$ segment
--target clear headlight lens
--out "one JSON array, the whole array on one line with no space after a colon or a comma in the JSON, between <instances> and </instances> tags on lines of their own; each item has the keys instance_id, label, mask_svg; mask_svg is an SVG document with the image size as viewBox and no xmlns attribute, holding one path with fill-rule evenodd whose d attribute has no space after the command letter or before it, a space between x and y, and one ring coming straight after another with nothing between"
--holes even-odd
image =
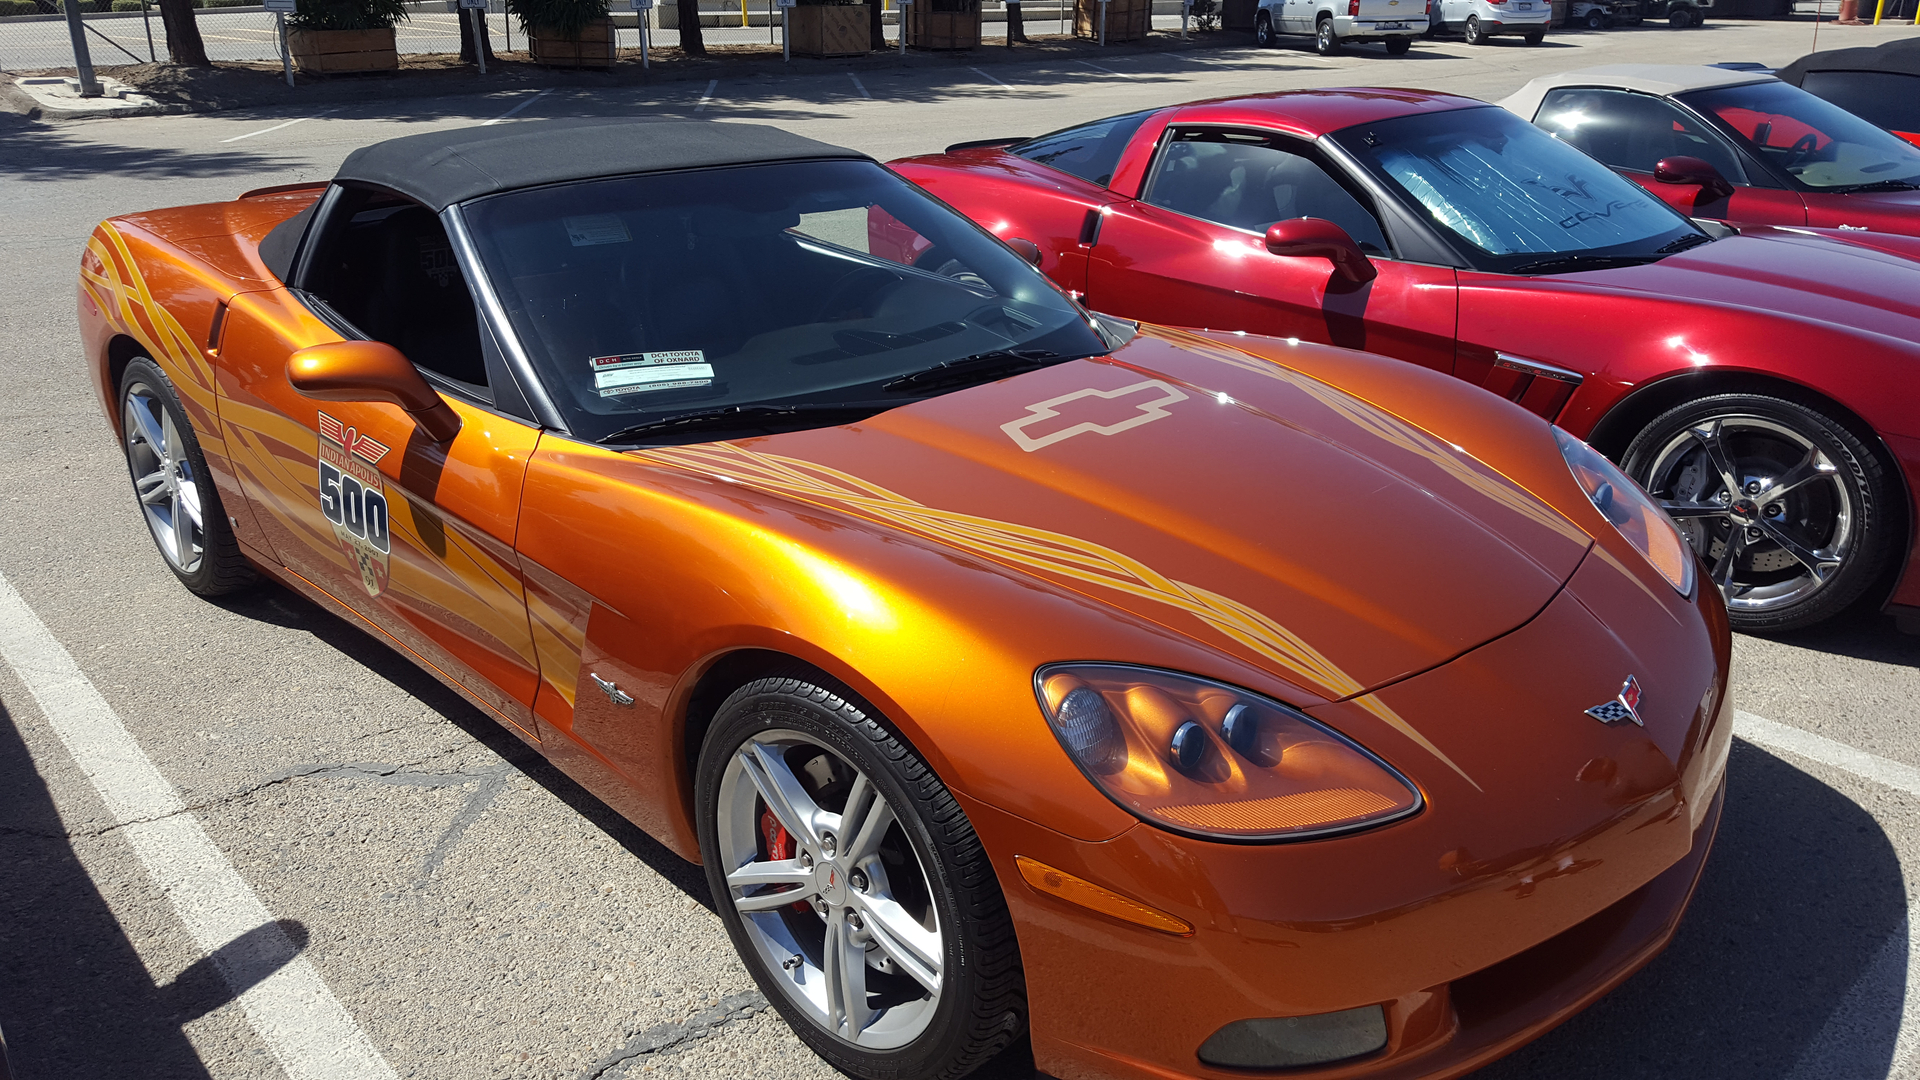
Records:
<instances>
[{"instance_id":1,"label":"clear headlight lens","mask_svg":"<svg viewBox=\"0 0 1920 1080\"><path fill-rule=\"evenodd\" d=\"M1228 685L1176 673L1122 665L1064 664L1043 667L1036 675L1036 689L1045 716L1069 756L1102 791L1125 809L1163 828L1203 838L1240 841L1300 839L1372 826L1418 812L1423 800L1413 785L1359 745L1284 704Z\"/></svg>"},{"instance_id":2,"label":"clear headlight lens","mask_svg":"<svg viewBox=\"0 0 1920 1080\"><path fill-rule=\"evenodd\" d=\"M1677 592L1684 596L1692 594L1696 558L1667 514L1635 482L1591 447L1556 426L1552 431L1573 476L1595 506Z\"/></svg>"}]
</instances>

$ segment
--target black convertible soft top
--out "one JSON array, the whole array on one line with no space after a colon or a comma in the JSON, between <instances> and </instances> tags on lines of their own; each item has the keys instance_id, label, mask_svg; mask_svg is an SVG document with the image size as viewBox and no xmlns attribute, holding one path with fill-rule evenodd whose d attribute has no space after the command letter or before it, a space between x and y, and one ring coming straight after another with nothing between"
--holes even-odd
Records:
<instances>
[{"instance_id":1,"label":"black convertible soft top","mask_svg":"<svg viewBox=\"0 0 1920 1080\"><path fill-rule=\"evenodd\" d=\"M1802 57L1776 73L1778 78L1795 86L1803 85L1805 74L1816 71L1878 71L1920 75L1920 38L1901 38L1876 46L1847 48L1813 53Z\"/></svg>"},{"instance_id":2,"label":"black convertible soft top","mask_svg":"<svg viewBox=\"0 0 1920 1080\"><path fill-rule=\"evenodd\" d=\"M704 167L823 158L865 159L868 155L801 137L773 127L716 122L594 118L524 121L498 128L479 126L407 136L364 147L350 154L336 174L337 180L371 183L396 191L438 212L449 205L492 193L573 180Z\"/></svg>"}]
</instances>

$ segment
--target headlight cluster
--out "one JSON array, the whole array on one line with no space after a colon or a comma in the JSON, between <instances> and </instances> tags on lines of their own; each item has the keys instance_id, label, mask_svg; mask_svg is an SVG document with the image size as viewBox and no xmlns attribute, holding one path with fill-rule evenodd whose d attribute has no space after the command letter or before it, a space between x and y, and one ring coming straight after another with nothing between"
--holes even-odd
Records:
<instances>
[{"instance_id":1,"label":"headlight cluster","mask_svg":"<svg viewBox=\"0 0 1920 1080\"><path fill-rule=\"evenodd\" d=\"M1586 443L1555 426L1552 432L1574 477L1596 507L1672 587L1683 596L1692 595L1696 558L1667 514L1647 496L1641 487Z\"/></svg>"},{"instance_id":2,"label":"headlight cluster","mask_svg":"<svg viewBox=\"0 0 1920 1080\"><path fill-rule=\"evenodd\" d=\"M1300 839L1376 825L1418 812L1423 802L1415 787L1363 748L1286 705L1221 683L1159 670L1107 664L1060 664L1042 668L1036 675L1037 692L1046 718L1068 755L1107 796L1136 815L1170 830L1211 839L1247 841Z\"/></svg>"}]
</instances>

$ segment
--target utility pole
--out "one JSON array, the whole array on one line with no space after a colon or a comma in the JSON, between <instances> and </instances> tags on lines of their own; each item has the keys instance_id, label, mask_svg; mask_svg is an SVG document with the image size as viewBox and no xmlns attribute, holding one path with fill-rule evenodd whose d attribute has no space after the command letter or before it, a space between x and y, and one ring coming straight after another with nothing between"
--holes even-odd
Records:
<instances>
[{"instance_id":1,"label":"utility pole","mask_svg":"<svg viewBox=\"0 0 1920 1080\"><path fill-rule=\"evenodd\" d=\"M82 98L97 98L102 96L102 88L95 74L88 49L79 0L68 0L63 4L72 45L80 92Z\"/></svg>"}]
</instances>

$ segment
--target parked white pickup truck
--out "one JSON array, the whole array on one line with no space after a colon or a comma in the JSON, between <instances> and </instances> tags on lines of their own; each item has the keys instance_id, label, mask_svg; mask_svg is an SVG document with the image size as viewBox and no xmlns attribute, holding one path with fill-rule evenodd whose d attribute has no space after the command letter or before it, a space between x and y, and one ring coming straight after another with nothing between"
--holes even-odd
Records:
<instances>
[{"instance_id":1,"label":"parked white pickup truck","mask_svg":"<svg viewBox=\"0 0 1920 1080\"><path fill-rule=\"evenodd\" d=\"M1259 0L1255 26L1256 42L1263 47L1276 45L1281 34L1312 35L1317 53L1328 56L1339 52L1343 44L1356 41L1382 41L1390 55L1405 55L1415 38L1427 32L1430 0Z\"/></svg>"}]
</instances>

